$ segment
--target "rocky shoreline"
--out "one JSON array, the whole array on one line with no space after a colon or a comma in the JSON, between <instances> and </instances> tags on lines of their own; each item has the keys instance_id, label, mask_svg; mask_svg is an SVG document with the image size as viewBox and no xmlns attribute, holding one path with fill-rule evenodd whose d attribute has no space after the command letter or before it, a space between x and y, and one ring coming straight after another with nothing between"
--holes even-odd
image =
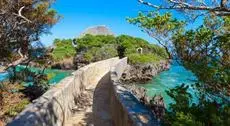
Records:
<instances>
[{"instance_id":1,"label":"rocky shoreline","mask_svg":"<svg viewBox=\"0 0 230 126\"><path fill-rule=\"evenodd\" d=\"M128 65L128 66L122 75L121 80L123 83L128 84L134 83L143 84L151 80L155 76L159 73L163 71L168 70L170 68L170 64L169 61L163 60L159 62L154 64L144 64Z\"/></svg>"},{"instance_id":2,"label":"rocky shoreline","mask_svg":"<svg viewBox=\"0 0 230 126\"><path fill-rule=\"evenodd\" d=\"M148 98L146 89L137 85L138 84L144 84L148 81L152 80L152 78L161 72L169 69L170 67L170 62L166 61L160 61L159 63L153 64L132 65L129 65L124 72L120 80L123 86L124 87L130 91L140 102L146 106L151 109L151 110L158 119L161 120L163 117L165 113L165 106L163 97L159 95L157 95L153 97L149 97Z\"/></svg>"},{"instance_id":3,"label":"rocky shoreline","mask_svg":"<svg viewBox=\"0 0 230 126\"><path fill-rule=\"evenodd\" d=\"M163 97L160 95L156 95L153 97L151 97L147 96L147 92L145 88L141 87L138 86L134 84L132 85L124 84L123 87L124 87L132 93L139 101L141 103L150 109L151 109L152 113L154 113L154 115L155 115L157 119L162 120L165 113L165 108L166 108Z\"/></svg>"}]
</instances>

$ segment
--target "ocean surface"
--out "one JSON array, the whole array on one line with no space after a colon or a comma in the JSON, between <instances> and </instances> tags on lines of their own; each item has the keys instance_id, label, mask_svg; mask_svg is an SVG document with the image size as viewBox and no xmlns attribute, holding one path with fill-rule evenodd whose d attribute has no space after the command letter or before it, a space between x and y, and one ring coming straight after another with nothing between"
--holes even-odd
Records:
<instances>
[{"instance_id":1,"label":"ocean surface","mask_svg":"<svg viewBox=\"0 0 230 126\"><path fill-rule=\"evenodd\" d=\"M172 62L171 68L168 70L160 73L156 76L154 77L152 81L146 84L140 86L143 87L147 90L147 95L151 97L152 97L155 95L160 95L164 97L164 100L167 108L170 103L173 103L173 100L169 97L165 91L180 85L183 83L186 85L190 85L189 89L188 90L192 95L194 97L193 100L196 100L196 95L195 91L191 86L191 85L196 83L197 81L197 79L195 75L190 71L186 69L181 65L175 62L173 64Z\"/></svg>"}]
</instances>

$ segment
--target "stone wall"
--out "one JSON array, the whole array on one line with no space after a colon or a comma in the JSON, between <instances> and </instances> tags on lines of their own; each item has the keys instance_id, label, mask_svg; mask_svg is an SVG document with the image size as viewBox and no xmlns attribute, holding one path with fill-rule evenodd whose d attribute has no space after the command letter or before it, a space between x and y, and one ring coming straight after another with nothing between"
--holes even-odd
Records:
<instances>
[{"instance_id":1,"label":"stone wall","mask_svg":"<svg viewBox=\"0 0 230 126\"><path fill-rule=\"evenodd\" d=\"M12 122L7 125L10 126L62 126L66 120L70 117L72 113L72 109L74 106L79 94L83 91L84 91L85 87L88 87L93 84L97 84L97 83L104 75L108 73L112 66L114 66L120 60L117 58L114 58L102 61L91 64L80 69L73 73L72 76L66 78L54 87L49 90L42 96L26 107L26 109L17 116Z\"/></svg>"},{"instance_id":2,"label":"stone wall","mask_svg":"<svg viewBox=\"0 0 230 126\"><path fill-rule=\"evenodd\" d=\"M124 58L115 66L110 70L112 88L111 91L110 107L111 111L112 119L115 126L156 126L160 125L156 118L155 117L148 108L141 104L133 94L121 85L120 78L127 66L127 60L128 59Z\"/></svg>"},{"instance_id":3,"label":"stone wall","mask_svg":"<svg viewBox=\"0 0 230 126\"><path fill-rule=\"evenodd\" d=\"M107 97L109 97L108 102L109 105L108 110L111 116L111 122L113 126L158 126L159 123L149 109L142 105L133 94L122 86L119 80L122 74L127 66L127 58L125 58L120 60L117 58L110 59L94 63L84 67L73 73L72 76L66 78L57 85L48 91L42 96L26 107L26 109L17 116L8 126L63 126L65 122L72 114L72 109L75 105L75 100L76 102L80 93L84 91L86 87L90 87L90 85L97 84L102 80L109 75L105 83L109 85L109 93ZM95 111L94 115L96 116L100 115L100 112ZM94 117L99 124L99 117ZM94 124L97 126L97 123ZM102 110L102 106L100 106Z\"/></svg>"}]
</instances>

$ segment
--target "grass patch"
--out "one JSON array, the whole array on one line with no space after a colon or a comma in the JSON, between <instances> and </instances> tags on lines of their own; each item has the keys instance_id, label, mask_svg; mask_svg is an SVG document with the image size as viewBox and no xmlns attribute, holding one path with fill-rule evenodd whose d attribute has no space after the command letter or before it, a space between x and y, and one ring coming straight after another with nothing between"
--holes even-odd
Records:
<instances>
[{"instance_id":1,"label":"grass patch","mask_svg":"<svg viewBox=\"0 0 230 126\"><path fill-rule=\"evenodd\" d=\"M129 54L128 57L128 62L131 64L142 64L153 63L160 62L158 61L165 59L157 55L151 54L139 54L135 53L133 54Z\"/></svg>"}]
</instances>

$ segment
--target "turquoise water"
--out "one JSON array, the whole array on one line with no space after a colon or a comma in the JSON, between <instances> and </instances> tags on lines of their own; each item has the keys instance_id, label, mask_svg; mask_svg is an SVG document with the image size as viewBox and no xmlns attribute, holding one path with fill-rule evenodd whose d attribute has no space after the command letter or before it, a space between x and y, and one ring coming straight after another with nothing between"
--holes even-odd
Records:
<instances>
[{"instance_id":1,"label":"turquoise water","mask_svg":"<svg viewBox=\"0 0 230 126\"><path fill-rule=\"evenodd\" d=\"M197 79L194 74L190 71L189 71L182 66L177 63L173 63L168 71L165 71L161 73L154 77L152 81L146 84L142 85L140 85L146 89L147 89L147 95L152 97L155 95L160 95L164 97L164 100L166 104L166 106L167 108L169 104L173 102L173 100L167 95L165 91L175 87L176 86L180 85L183 83L187 85L191 85L195 83L197 80ZM194 96L196 95L195 92L191 86L190 87L188 91Z\"/></svg>"},{"instance_id":2,"label":"turquoise water","mask_svg":"<svg viewBox=\"0 0 230 126\"><path fill-rule=\"evenodd\" d=\"M50 85L55 85L59 82L66 77L71 75L71 71L66 71L51 69L45 69L44 73L48 75L49 77L50 75L49 84ZM9 78L9 74L7 73L0 73L0 82L8 79ZM37 72L35 73L41 72L41 69L33 67L29 67L29 70L33 72ZM16 67L16 71L19 71L17 72L24 70L25 68L25 66L19 65ZM25 86L31 85L34 83L32 82L28 82L30 81L24 83Z\"/></svg>"},{"instance_id":3,"label":"turquoise water","mask_svg":"<svg viewBox=\"0 0 230 126\"><path fill-rule=\"evenodd\" d=\"M8 73L0 73L0 82L8 78Z\"/></svg>"}]
</instances>

